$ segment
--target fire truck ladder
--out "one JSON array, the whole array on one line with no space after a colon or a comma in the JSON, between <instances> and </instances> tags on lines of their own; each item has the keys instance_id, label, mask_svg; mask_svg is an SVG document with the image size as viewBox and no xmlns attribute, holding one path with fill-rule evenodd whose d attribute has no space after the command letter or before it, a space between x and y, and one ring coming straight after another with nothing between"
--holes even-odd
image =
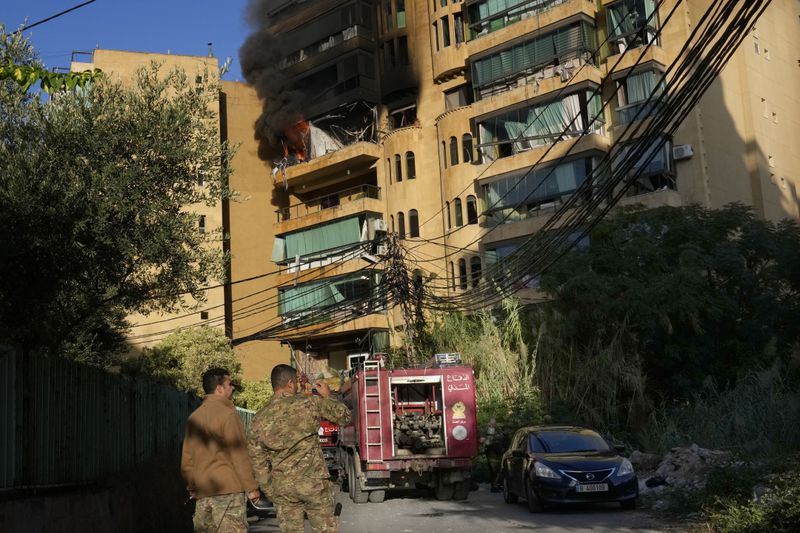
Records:
<instances>
[{"instance_id":1,"label":"fire truck ladder","mask_svg":"<svg viewBox=\"0 0 800 533\"><path fill-rule=\"evenodd\" d=\"M383 443L382 422L381 399L381 384L380 365L379 361L368 361L363 362L365 390L365 395L366 425L367 431L366 446L367 446L365 459L369 463L381 462L383 458ZM371 416L377 417L377 425L370 425ZM371 437L377 432L377 442ZM369 386L374 386L374 392L370 392Z\"/></svg>"}]
</instances>

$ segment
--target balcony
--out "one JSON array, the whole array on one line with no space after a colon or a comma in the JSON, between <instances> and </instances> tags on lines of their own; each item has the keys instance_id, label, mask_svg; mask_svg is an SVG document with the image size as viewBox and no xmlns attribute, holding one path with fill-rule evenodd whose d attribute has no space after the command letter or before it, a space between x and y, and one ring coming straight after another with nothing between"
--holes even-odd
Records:
<instances>
[{"instance_id":1,"label":"balcony","mask_svg":"<svg viewBox=\"0 0 800 533\"><path fill-rule=\"evenodd\" d=\"M307 201L276 210L276 234L289 232L304 226L309 226L318 224L338 218L368 211L380 213L382 211L380 187L372 185L362 185L326 195L317 197Z\"/></svg>"},{"instance_id":2,"label":"balcony","mask_svg":"<svg viewBox=\"0 0 800 533\"><path fill-rule=\"evenodd\" d=\"M370 142L357 142L316 158L287 167L275 175L276 186L283 180L287 188L299 188L313 184L315 186L322 186L353 178L369 170L381 157L381 149L377 144Z\"/></svg>"},{"instance_id":3,"label":"balcony","mask_svg":"<svg viewBox=\"0 0 800 533\"><path fill-rule=\"evenodd\" d=\"M655 99L648 101L647 100L623 106L617 107L615 117L614 126L618 126L627 125L635 121L641 121L655 115L658 111L661 105L660 101Z\"/></svg>"}]
</instances>

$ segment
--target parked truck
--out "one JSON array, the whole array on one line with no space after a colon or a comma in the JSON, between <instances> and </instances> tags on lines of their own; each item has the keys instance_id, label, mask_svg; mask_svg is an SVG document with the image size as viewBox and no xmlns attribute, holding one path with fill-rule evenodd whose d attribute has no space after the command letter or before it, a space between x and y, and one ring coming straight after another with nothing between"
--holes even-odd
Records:
<instances>
[{"instance_id":1,"label":"parked truck","mask_svg":"<svg viewBox=\"0 0 800 533\"><path fill-rule=\"evenodd\" d=\"M342 388L342 398L353 414L351 424L340 428L338 454L343 489L348 490L353 501L359 503L383 501L387 490L409 488L425 485L433 489L438 500L467 499L471 482L471 465L478 452L479 439L477 428L474 376L473 368L460 364L459 354L437 354L434 364L425 367L385 369L381 355L370 357L350 373L349 380Z\"/></svg>"}]
</instances>

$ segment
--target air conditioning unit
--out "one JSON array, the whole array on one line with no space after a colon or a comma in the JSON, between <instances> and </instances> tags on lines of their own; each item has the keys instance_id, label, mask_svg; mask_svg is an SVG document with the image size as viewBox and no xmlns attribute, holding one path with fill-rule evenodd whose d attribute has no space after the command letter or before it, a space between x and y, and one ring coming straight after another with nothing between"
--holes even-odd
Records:
<instances>
[{"instance_id":1,"label":"air conditioning unit","mask_svg":"<svg viewBox=\"0 0 800 533\"><path fill-rule=\"evenodd\" d=\"M376 246L376 255L381 256L386 256L388 253L388 248L386 244L381 244Z\"/></svg>"},{"instance_id":2,"label":"air conditioning unit","mask_svg":"<svg viewBox=\"0 0 800 533\"><path fill-rule=\"evenodd\" d=\"M691 158L694 154L692 146L689 144L682 145L677 145L673 147L673 159L677 161L686 159Z\"/></svg>"},{"instance_id":3,"label":"air conditioning unit","mask_svg":"<svg viewBox=\"0 0 800 533\"><path fill-rule=\"evenodd\" d=\"M374 219L373 222L373 227L375 231L387 232L388 231L388 227L386 221L382 219Z\"/></svg>"}]
</instances>

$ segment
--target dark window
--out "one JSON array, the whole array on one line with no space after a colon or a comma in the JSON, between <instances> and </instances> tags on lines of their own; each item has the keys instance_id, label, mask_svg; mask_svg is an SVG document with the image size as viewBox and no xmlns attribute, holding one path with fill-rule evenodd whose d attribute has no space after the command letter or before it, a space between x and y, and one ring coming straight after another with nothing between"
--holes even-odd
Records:
<instances>
[{"instance_id":1,"label":"dark window","mask_svg":"<svg viewBox=\"0 0 800 533\"><path fill-rule=\"evenodd\" d=\"M390 218L391 230L394 234L395 230L395 220L393 215L390 215Z\"/></svg>"},{"instance_id":2,"label":"dark window","mask_svg":"<svg viewBox=\"0 0 800 533\"><path fill-rule=\"evenodd\" d=\"M467 85L462 85L444 92L446 110L449 110L468 105L471 103L472 90Z\"/></svg>"},{"instance_id":3,"label":"dark window","mask_svg":"<svg viewBox=\"0 0 800 533\"><path fill-rule=\"evenodd\" d=\"M209 318L209 314L208 311L201 311L200 314L200 319L202 320L206 320Z\"/></svg>"},{"instance_id":4,"label":"dark window","mask_svg":"<svg viewBox=\"0 0 800 533\"><path fill-rule=\"evenodd\" d=\"M406 174L408 181L416 178L415 162L414 153L410 151L406 153Z\"/></svg>"},{"instance_id":5,"label":"dark window","mask_svg":"<svg viewBox=\"0 0 800 533\"><path fill-rule=\"evenodd\" d=\"M468 195L466 204L467 210L467 224L478 224L478 216L476 196L472 195Z\"/></svg>"},{"instance_id":6,"label":"dark window","mask_svg":"<svg viewBox=\"0 0 800 533\"><path fill-rule=\"evenodd\" d=\"M447 226L446 226L448 230L452 228L451 221L451 216L450 203L446 201L446 222Z\"/></svg>"},{"instance_id":7,"label":"dark window","mask_svg":"<svg viewBox=\"0 0 800 533\"><path fill-rule=\"evenodd\" d=\"M480 258L475 256L470 259L470 269L471 283L473 288L478 287L481 275L482 269L481 262Z\"/></svg>"},{"instance_id":8,"label":"dark window","mask_svg":"<svg viewBox=\"0 0 800 533\"><path fill-rule=\"evenodd\" d=\"M446 16L441 18L442 42L442 47L447 47L451 45L450 34L449 20L448 16Z\"/></svg>"},{"instance_id":9,"label":"dark window","mask_svg":"<svg viewBox=\"0 0 800 533\"><path fill-rule=\"evenodd\" d=\"M402 28L406 27L406 23L405 0L396 0L397 14L397 27Z\"/></svg>"},{"instance_id":10,"label":"dark window","mask_svg":"<svg viewBox=\"0 0 800 533\"><path fill-rule=\"evenodd\" d=\"M394 128L400 128L410 126L415 124L417 120L416 109L416 103L395 109L389 111L390 126Z\"/></svg>"},{"instance_id":11,"label":"dark window","mask_svg":"<svg viewBox=\"0 0 800 533\"><path fill-rule=\"evenodd\" d=\"M395 162L395 178L397 182L401 182L402 180L402 166L401 157L399 154L395 154L394 158Z\"/></svg>"},{"instance_id":12,"label":"dark window","mask_svg":"<svg viewBox=\"0 0 800 533\"><path fill-rule=\"evenodd\" d=\"M199 218L198 222L199 232L203 235L206 231L206 216L204 215L200 215Z\"/></svg>"},{"instance_id":13,"label":"dark window","mask_svg":"<svg viewBox=\"0 0 800 533\"><path fill-rule=\"evenodd\" d=\"M442 156L444 163L444 168L446 169L448 165L447 162L448 155L447 152L447 146L445 141L442 141Z\"/></svg>"},{"instance_id":14,"label":"dark window","mask_svg":"<svg viewBox=\"0 0 800 533\"><path fill-rule=\"evenodd\" d=\"M468 288L467 267L465 259L462 258L458 260L459 272L459 285L462 290L466 290Z\"/></svg>"},{"instance_id":15,"label":"dark window","mask_svg":"<svg viewBox=\"0 0 800 533\"><path fill-rule=\"evenodd\" d=\"M450 277L452 285L453 290L457 289L456 285L455 272L454 264L451 260L449 267L450 265Z\"/></svg>"},{"instance_id":16,"label":"dark window","mask_svg":"<svg viewBox=\"0 0 800 533\"><path fill-rule=\"evenodd\" d=\"M392 182L392 170L391 159L387 157L387 176L389 184L393 183Z\"/></svg>"},{"instance_id":17,"label":"dark window","mask_svg":"<svg viewBox=\"0 0 800 533\"><path fill-rule=\"evenodd\" d=\"M411 209L409 212L409 236L413 238L414 237L419 237L419 226L418 211L415 209Z\"/></svg>"},{"instance_id":18,"label":"dark window","mask_svg":"<svg viewBox=\"0 0 800 533\"><path fill-rule=\"evenodd\" d=\"M438 23L434 21L433 25L434 33L434 40L436 48L436 52L440 50L439 34L438 27Z\"/></svg>"},{"instance_id":19,"label":"dark window","mask_svg":"<svg viewBox=\"0 0 800 533\"><path fill-rule=\"evenodd\" d=\"M405 222L404 215L402 212L398 212L397 216L398 226L398 232L399 238L404 239L405 239Z\"/></svg>"},{"instance_id":20,"label":"dark window","mask_svg":"<svg viewBox=\"0 0 800 533\"><path fill-rule=\"evenodd\" d=\"M463 222L462 205L460 198L456 198L454 201L455 217L455 222L457 227L463 226Z\"/></svg>"},{"instance_id":21,"label":"dark window","mask_svg":"<svg viewBox=\"0 0 800 533\"><path fill-rule=\"evenodd\" d=\"M386 68L391 69L398 65L397 64L395 53L394 41L389 41L385 43L386 56L385 58Z\"/></svg>"},{"instance_id":22,"label":"dark window","mask_svg":"<svg viewBox=\"0 0 800 533\"><path fill-rule=\"evenodd\" d=\"M409 64L408 41L406 36L402 36L397 40L398 48L398 66L404 66Z\"/></svg>"},{"instance_id":23,"label":"dark window","mask_svg":"<svg viewBox=\"0 0 800 533\"><path fill-rule=\"evenodd\" d=\"M473 144L472 134L467 133L462 136L462 142L463 162L468 163L472 161Z\"/></svg>"},{"instance_id":24,"label":"dark window","mask_svg":"<svg viewBox=\"0 0 800 533\"><path fill-rule=\"evenodd\" d=\"M450 164L454 166L458 164L458 143L457 138L453 136L450 139Z\"/></svg>"}]
</instances>

